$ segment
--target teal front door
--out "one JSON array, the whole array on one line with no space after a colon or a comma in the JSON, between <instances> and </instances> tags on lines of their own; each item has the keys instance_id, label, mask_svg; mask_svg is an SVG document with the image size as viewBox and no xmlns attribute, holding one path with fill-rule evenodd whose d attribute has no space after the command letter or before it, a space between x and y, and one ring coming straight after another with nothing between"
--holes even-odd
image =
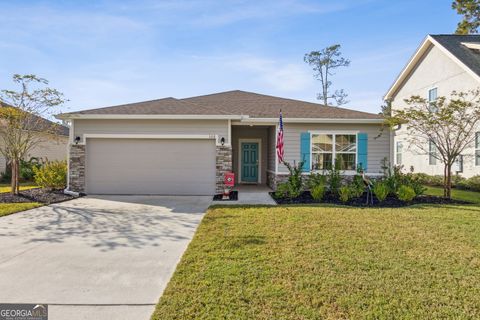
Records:
<instances>
[{"instance_id":1,"label":"teal front door","mask_svg":"<svg viewBox=\"0 0 480 320\"><path fill-rule=\"evenodd\" d=\"M241 142L241 182L258 182L258 176L259 154L258 155L259 150L258 143L254 142Z\"/></svg>"}]
</instances>

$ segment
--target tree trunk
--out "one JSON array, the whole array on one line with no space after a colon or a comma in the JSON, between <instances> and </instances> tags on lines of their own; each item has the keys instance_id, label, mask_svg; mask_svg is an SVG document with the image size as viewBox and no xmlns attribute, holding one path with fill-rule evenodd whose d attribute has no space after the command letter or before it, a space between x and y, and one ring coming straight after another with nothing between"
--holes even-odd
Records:
<instances>
[{"instance_id":1,"label":"tree trunk","mask_svg":"<svg viewBox=\"0 0 480 320\"><path fill-rule=\"evenodd\" d=\"M15 159L16 160L12 160L11 165L11 173L12 171L11 177L11 194L17 195L19 192L19 161Z\"/></svg>"},{"instance_id":2,"label":"tree trunk","mask_svg":"<svg viewBox=\"0 0 480 320\"><path fill-rule=\"evenodd\" d=\"M451 169L452 165L450 164L449 163L447 170L448 170L447 175L447 198L450 199L451 199L451 192L452 184Z\"/></svg>"},{"instance_id":3,"label":"tree trunk","mask_svg":"<svg viewBox=\"0 0 480 320\"><path fill-rule=\"evenodd\" d=\"M445 164L444 167L444 197L450 199L451 199L451 185L452 181L451 174L451 169L452 165L450 164Z\"/></svg>"},{"instance_id":4,"label":"tree trunk","mask_svg":"<svg viewBox=\"0 0 480 320\"><path fill-rule=\"evenodd\" d=\"M19 191L20 185L19 186L20 174L20 164L18 160L16 166L17 171L16 178L17 179L16 184L16 194L19 194L20 189Z\"/></svg>"},{"instance_id":5,"label":"tree trunk","mask_svg":"<svg viewBox=\"0 0 480 320\"><path fill-rule=\"evenodd\" d=\"M448 195L447 188L447 164L445 164L444 167L444 172L443 187L444 195L443 193L444 198L447 198L447 193Z\"/></svg>"}]
</instances>

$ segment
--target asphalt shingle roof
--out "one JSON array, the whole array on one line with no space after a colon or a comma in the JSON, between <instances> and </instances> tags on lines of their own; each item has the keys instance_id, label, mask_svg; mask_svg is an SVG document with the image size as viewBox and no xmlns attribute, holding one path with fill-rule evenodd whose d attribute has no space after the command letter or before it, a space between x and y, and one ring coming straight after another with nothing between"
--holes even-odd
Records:
<instances>
[{"instance_id":1,"label":"asphalt shingle roof","mask_svg":"<svg viewBox=\"0 0 480 320\"><path fill-rule=\"evenodd\" d=\"M106 107L95 109L84 110L76 112L68 113L66 114L96 114L103 115L114 114L137 115L160 115L164 114L179 115L212 115L225 114L208 107L204 107L174 98L170 97L160 99L114 106Z\"/></svg>"},{"instance_id":2,"label":"asphalt shingle roof","mask_svg":"<svg viewBox=\"0 0 480 320\"><path fill-rule=\"evenodd\" d=\"M467 42L476 43L480 43L480 35L431 35L435 40L457 58L476 74L480 76L480 50L471 49L461 44Z\"/></svg>"},{"instance_id":3,"label":"asphalt shingle roof","mask_svg":"<svg viewBox=\"0 0 480 320\"><path fill-rule=\"evenodd\" d=\"M204 106L215 106L216 109L221 111L239 115L248 115L253 118L277 118L280 110L285 118L316 118L349 119L374 119L381 118L381 115L337 107L325 106L321 104L266 95L236 90L237 91L231 91L201 96L183 99L183 100Z\"/></svg>"},{"instance_id":4,"label":"asphalt shingle roof","mask_svg":"<svg viewBox=\"0 0 480 320\"><path fill-rule=\"evenodd\" d=\"M253 118L277 118L281 109L285 118L312 118L335 119L381 119L380 115L348 109L336 107L326 106L320 104L271 96L249 92L236 90L182 99L168 98L141 102L75 112L64 114L61 116L72 115L242 115L249 116Z\"/></svg>"},{"instance_id":5,"label":"asphalt shingle roof","mask_svg":"<svg viewBox=\"0 0 480 320\"><path fill-rule=\"evenodd\" d=\"M69 135L69 128L66 126L32 114L35 120L33 122L35 127L32 126L31 130L36 131L40 131L49 132L60 135L67 136ZM0 102L0 107L12 107L12 106L1 101Z\"/></svg>"}]
</instances>

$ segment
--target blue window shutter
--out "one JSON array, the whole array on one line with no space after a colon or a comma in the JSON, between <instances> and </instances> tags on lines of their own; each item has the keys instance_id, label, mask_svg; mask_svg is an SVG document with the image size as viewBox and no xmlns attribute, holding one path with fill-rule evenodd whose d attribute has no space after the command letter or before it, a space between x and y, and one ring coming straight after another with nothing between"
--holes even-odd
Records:
<instances>
[{"instance_id":1,"label":"blue window shutter","mask_svg":"<svg viewBox=\"0 0 480 320\"><path fill-rule=\"evenodd\" d=\"M368 169L368 134L366 133L358 133L357 137L358 141L357 146L358 150L357 151L358 156L357 163L357 168L361 168L365 171L369 170Z\"/></svg>"},{"instance_id":2,"label":"blue window shutter","mask_svg":"<svg viewBox=\"0 0 480 320\"><path fill-rule=\"evenodd\" d=\"M303 132L301 133L300 142L300 161L304 161L304 163L302 169L303 172L309 172L310 170L310 133L308 132Z\"/></svg>"}]
</instances>

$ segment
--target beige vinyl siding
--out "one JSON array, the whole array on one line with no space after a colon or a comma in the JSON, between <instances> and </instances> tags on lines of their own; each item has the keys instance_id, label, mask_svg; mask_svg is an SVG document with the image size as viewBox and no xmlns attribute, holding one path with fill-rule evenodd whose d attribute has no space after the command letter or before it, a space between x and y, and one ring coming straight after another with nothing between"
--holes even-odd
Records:
<instances>
[{"instance_id":1,"label":"beige vinyl siding","mask_svg":"<svg viewBox=\"0 0 480 320\"><path fill-rule=\"evenodd\" d=\"M370 124L300 124L284 123L284 130L285 154L285 160L291 163L300 161L300 135L302 132L313 131L329 131L333 132L350 131L356 131L368 134L368 173L373 174L381 173L381 161L385 158L390 159L390 135L387 129L379 138L375 138L379 135L380 125ZM289 172L283 164L279 164L279 173L284 173Z\"/></svg>"},{"instance_id":2,"label":"beige vinyl siding","mask_svg":"<svg viewBox=\"0 0 480 320\"><path fill-rule=\"evenodd\" d=\"M240 182L239 157L240 148L239 139L261 139L261 166L259 171L261 179L260 183L266 183L266 171L268 160L268 128L258 128L247 126L232 126L232 162L237 182Z\"/></svg>"},{"instance_id":3,"label":"beige vinyl siding","mask_svg":"<svg viewBox=\"0 0 480 320\"><path fill-rule=\"evenodd\" d=\"M67 159L67 150L68 136L56 136L44 135L40 143L36 146L27 154L26 158L27 160L33 157L40 158L44 161L65 160ZM6 161L4 156L0 154L0 172L4 172L6 168Z\"/></svg>"},{"instance_id":4,"label":"beige vinyl siding","mask_svg":"<svg viewBox=\"0 0 480 320\"><path fill-rule=\"evenodd\" d=\"M268 148L268 163L267 170L271 171L275 171L276 151L276 128L277 127L273 126L268 129L268 139L269 143Z\"/></svg>"},{"instance_id":5,"label":"beige vinyl siding","mask_svg":"<svg viewBox=\"0 0 480 320\"><path fill-rule=\"evenodd\" d=\"M97 119L93 120L89 119L74 119L74 137L79 136L83 139L83 134L179 134L192 135L199 134L218 135L218 138L224 137L228 145L228 137L228 120L161 120L157 119L145 120L136 119L132 120L113 120Z\"/></svg>"}]
</instances>

